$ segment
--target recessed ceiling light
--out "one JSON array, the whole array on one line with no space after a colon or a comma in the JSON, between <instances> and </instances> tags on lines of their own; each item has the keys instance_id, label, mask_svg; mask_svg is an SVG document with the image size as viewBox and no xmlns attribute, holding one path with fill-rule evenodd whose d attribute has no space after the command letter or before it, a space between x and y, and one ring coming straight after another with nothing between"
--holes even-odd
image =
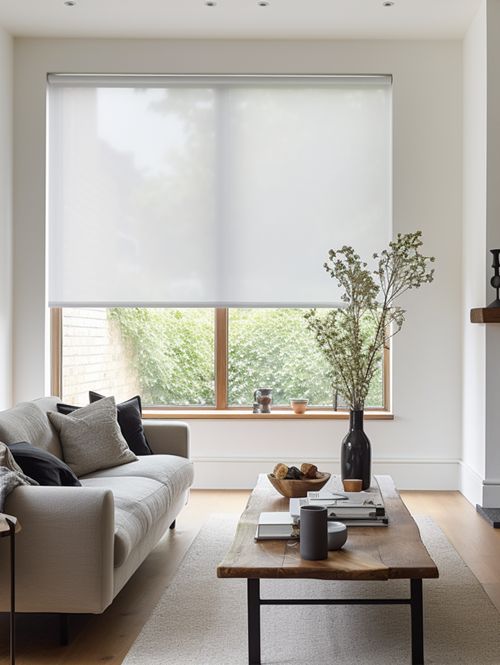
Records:
<instances>
[{"instance_id":1,"label":"recessed ceiling light","mask_svg":"<svg viewBox=\"0 0 500 665\"><path fill-rule=\"evenodd\" d=\"M383 4L384 7L390 7L394 5L395 3L393 1L387 0L388 1L384 1Z\"/></svg>"},{"instance_id":2,"label":"recessed ceiling light","mask_svg":"<svg viewBox=\"0 0 500 665\"><path fill-rule=\"evenodd\" d=\"M259 0L258 5L261 7L265 7L269 6L270 3L266 0Z\"/></svg>"},{"instance_id":3,"label":"recessed ceiling light","mask_svg":"<svg viewBox=\"0 0 500 665\"><path fill-rule=\"evenodd\" d=\"M74 0L65 0L64 5L70 7L72 7L76 5L76 1Z\"/></svg>"},{"instance_id":4,"label":"recessed ceiling light","mask_svg":"<svg viewBox=\"0 0 500 665\"><path fill-rule=\"evenodd\" d=\"M206 0L205 5L209 7L213 7L216 6L217 2L216 4L215 0Z\"/></svg>"}]
</instances>

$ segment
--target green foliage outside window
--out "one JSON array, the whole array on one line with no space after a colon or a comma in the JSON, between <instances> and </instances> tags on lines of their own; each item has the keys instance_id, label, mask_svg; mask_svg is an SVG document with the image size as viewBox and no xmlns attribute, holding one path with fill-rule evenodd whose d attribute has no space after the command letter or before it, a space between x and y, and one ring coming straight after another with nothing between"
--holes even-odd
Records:
<instances>
[{"instance_id":1,"label":"green foliage outside window","mask_svg":"<svg viewBox=\"0 0 500 665\"><path fill-rule=\"evenodd\" d=\"M312 405L331 406L334 399L328 365L304 319L304 309L229 309L228 380L228 405L252 405L254 388L273 387L273 404L288 405L291 398L308 398ZM215 380L214 311L209 309L168 309L116 308L108 311L117 323L136 360L144 403L160 405L190 405L211 406L215 404L214 386ZM367 406L383 407L382 367L378 367L367 401Z\"/></svg>"},{"instance_id":2,"label":"green foliage outside window","mask_svg":"<svg viewBox=\"0 0 500 665\"><path fill-rule=\"evenodd\" d=\"M273 391L273 403L287 406L292 398L307 398L312 405L331 406L334 398L328 363L315 343L313 334L308 330L304 315L304 309L232 309L229 314L228 387L230 405L247 405L252 403L253 389L260 387L271 387ZM370 403L379 407L383 406L382 375L379 371L379 383L374 385Z\"/></svg>"},{"instance_id":3,"label":"green foliage outside window","mask_svg":"<svg viewBox=\"0 0 500 665\"><path fill-rule=\"evenodd\" d=\"M109 310L109 316L118 323L123 337L130 347L133 354L140 379L143 403L149 405L206 405L213 406L215 402L214 379L215 375L214 360L214 311L210 309L158 309L136 308L115 308Z\"/></svg>"}]
</instances>

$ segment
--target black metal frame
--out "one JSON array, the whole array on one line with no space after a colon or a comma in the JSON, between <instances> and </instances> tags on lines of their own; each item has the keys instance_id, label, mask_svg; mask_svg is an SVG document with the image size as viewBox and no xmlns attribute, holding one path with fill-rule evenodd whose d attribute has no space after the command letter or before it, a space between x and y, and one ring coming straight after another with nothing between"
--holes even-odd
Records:
<instances>
[{"instance_id":1,"label":"black metal frame","mask_svg":"<svg viewBox=\"0 0 500 665\"><path fill-rule=\"evenodd\" d=\"M267 605L377 605L381 604L392 605L410 605L411 611L411 631L412 665L424 665L423 618L423 602L422 579L410 579L410 598L386 599L264 599L260 598L260 578L248 578L247 583L248 623L248 649L249 665L261 665L261 634L260 607Z\"/></svg>"},{"instance_id":2,"label":"black metal frame","mask_svg":"<svg viewBox=\"0 0 500 665\"><path fill-rule=\"evenodd\" d=\"M15 593L15 537L16 523L7 518L6 519L9 528L10 546L10 628L9 632L10 652L10 665L15 665L16 649L16 634Z\"/></svg>"},{"instance_id":3,"label":"black metal frame","mask_svg":"<svg viewBox=\"0 0 500 665\"><path fill-rule=\"evenodd\" d=\"M69 642L69 615L66 613L59 613L58 617L59 619L59 640L60 646L68 646Z\"/></svg>"}]
</instances>

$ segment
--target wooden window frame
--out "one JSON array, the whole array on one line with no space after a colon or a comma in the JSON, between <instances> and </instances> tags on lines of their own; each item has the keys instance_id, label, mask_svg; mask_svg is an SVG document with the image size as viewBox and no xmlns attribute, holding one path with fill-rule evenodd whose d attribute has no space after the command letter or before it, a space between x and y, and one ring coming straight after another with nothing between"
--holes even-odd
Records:
<instances>
[{"instance_id":1,"label":"wooden window frame","mask_svg":"<svg viewBox=\"0 0 500 665\"><path fill-rule=\"evenodd\" d=\"M298 416L288 407L279 405L274 408L271 414L253 414L245 407L228 405L228 330L229 308L215 308L214 324L215 344L214 362L215 366L215 406L173 406L163 405L147 407L144 411L144 418L162 418L166 415L170 418L221 418L284 419L289 417L295 419L343 419L348 417L348 411L344 409L335 410L330 407L315 407L309 410L302 416ZM51 308L50 313L51 357L51 395L62 396L62 377L63 317L61 308ZM368 419L392 419L390 382L391 370L391 355L390 348L385 348L383 362L383 388L384 404L382 409L368 407L364 410Z\"/></svg>"}]
</instances>

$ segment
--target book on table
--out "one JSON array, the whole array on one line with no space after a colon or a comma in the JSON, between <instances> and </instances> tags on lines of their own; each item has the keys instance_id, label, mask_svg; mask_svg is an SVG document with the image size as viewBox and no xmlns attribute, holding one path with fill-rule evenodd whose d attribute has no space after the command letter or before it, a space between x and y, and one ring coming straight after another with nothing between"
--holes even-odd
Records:
<instances>
[{"instance_id":1,"label":"book on table","mask_svg":"<svg viewBox=\"0 0 500 665\"><path fill-rule=\"evenodd\" d=\"M381 491L375 478L369 489L361 492L345 492L336 488L332 490L326 489L308 493L306 498L290 499L290 513L295 519L299 519L301 505L316 505L326 507L329 521L342 521L349 526L386 526L388 522ZM334 477L334 482L338 479Z\"/></svg>"},{"instance_id":2,"label":"book on table","mask_svg":"<svg viewBox=\"0 0 500 665\"><path fill-rule=\"evenodd\" d=\"M262 512L259 517L255 538L257 540L262 540L281 539L286 540L299 538L299 529L296 518L295 520L289 512Z\"/></svg>"},{"instance_id":3,"label":"book on table","mask_svg":"<svg viewBox=\"0 0 500 665\"><path fill-rule=\"evenodd\" d=\"M329 518L330 521L336 521L341 522L348 527L352 526L357 527L370 526L383 527L388 526L389 522L388 517L372 518L356 518L352 519L344 518L340 517L340 518L335 517L333 518Z\"/></svg>"},{"instance_id":4,"label":"book on table","mask_svg":"<svg viewBox=\"0 0 500 665\"><path fill-rule=\"evenodd\" d=\"M331 506L344 511L356 510L362 512L367 512L375 510L380 512L385 510L383 502L375 493L355 492L346 492L341 495L328 492L318 491L307 493L307 502L311 505Z\"/></svg>"},{"instance_id":5,"label":"book on table","mask_svg":"<svg viewBox=\"0 0 500 665\"><path fill-rule=\"evenodd\" d=\"M366 490L358 492L349 492L336 489L332 490L324 488L318 491L311 491L307 492L307 496L308 502L312 504L331 505L360 508L373 506L383 508L384 504L382 496L377 480L374 479L371 486ZM334 482L338 480L334 475Z\"/></svg>"},{"instance_id":6,"label":"book on table","mask_svg":"<svg viewBox=\"0 0 500 665\"><path fill-rule=\"evenodd\" d=\"M327 519L330 521L339 521L344 523L348 526L386 526L389 521L385 513L385 508L378 511L373 507L368 510L364 507L357 510L354 508L343 510L339 510L337 506L326 505L327 513ZM307 505L311 505L307 498L290 498L290 515L296 520L300 520L300 507ZM322 505L318 502L314 502L314 505Z\"/></svg>"},{"instance_id":7,"label":"book on table","mask_svg":"<svg viewBox=\"0 0 500 665\"><path fill-rule=\"evenodd\" d=\"M342 517L352 519L381 517L385 517L385 508L381 493L376 478L368 490L358 492L354 492L332 491L324 489L317 491L311 491L307 493L307 502L312 505L319 505L327 507L331 518L338 517Z\"/></svg>"}]
</instances>

